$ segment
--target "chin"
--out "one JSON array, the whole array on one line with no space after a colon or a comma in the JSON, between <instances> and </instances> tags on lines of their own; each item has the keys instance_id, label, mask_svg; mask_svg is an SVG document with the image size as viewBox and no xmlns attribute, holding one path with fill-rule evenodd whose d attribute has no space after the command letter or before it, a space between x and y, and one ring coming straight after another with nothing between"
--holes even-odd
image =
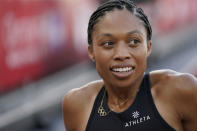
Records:
<instances>
[{"instance_id":1,"label":"chin","mask_svg":"<svg viewBox=\"0 0 197 131\"><path fill-rule=\"evenodd\" d=\"M114 80L114 82L112 84L115 86L122 88L127 88L135 86L137 83L137 85L140 84L143 78L144 74L144 72L137 72L139 73L134 72L134 74L126 79L120 80Z\"/></svg>"},{"instance_id":2,"label":"chin","mask_svg":"<svg viewBox=\"0 0 197 131\"><path fill-rule=\"evenodd\" d=\"M129 88L133 86L131 85L133 85L137 82L135 80L129 79L125 79L121 80L117 79L113 79L109 80L110 79L104 79L105 84L110 87L121 88Z\"/></svg>"}]
</instances>

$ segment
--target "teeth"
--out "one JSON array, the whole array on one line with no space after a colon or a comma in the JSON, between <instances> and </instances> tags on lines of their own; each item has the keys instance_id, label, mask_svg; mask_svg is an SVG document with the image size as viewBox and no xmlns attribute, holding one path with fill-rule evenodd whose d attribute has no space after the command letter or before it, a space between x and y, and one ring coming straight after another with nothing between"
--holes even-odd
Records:
<instances>
[{"instance_id":1,"label":"teeth","mask_svg":"<svg viewBox=\"0 0 197 131\"><path fill-rule=\"evenodd\" d=\"M112 69L113 71L118 72L127 72L133 69L131 68L133 67L125 67L123 68L116 68Z\"/></svg>"}]
</instances>

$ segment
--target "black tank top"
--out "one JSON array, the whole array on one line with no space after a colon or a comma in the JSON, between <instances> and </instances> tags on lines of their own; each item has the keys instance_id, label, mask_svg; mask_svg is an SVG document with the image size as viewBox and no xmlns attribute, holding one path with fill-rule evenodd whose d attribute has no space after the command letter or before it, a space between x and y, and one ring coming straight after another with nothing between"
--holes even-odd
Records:
<instances>
[{"instance_id":1,"label":"black tank top","mask_svg":"<svg viewBox=\"0 0 197 131\"><path fill-rule=\"evenodd\" d=\"M146 74L141 84L140 89L132 105L125 111L121 113L116 113L112 111L110 112L110 110L107 104L107 95L104 96L105 92L105 87L102 88L98 94L95 101L86 129L86 131L176 131L166 123L157 110L155 105L151 94L149 78L149 74ZM107 116L102 116L98 113L98 109L101 103L101 102L103 98L103 103L102 105L105 111L110 113L106 115Z\"/></svg>"}]
</instances>

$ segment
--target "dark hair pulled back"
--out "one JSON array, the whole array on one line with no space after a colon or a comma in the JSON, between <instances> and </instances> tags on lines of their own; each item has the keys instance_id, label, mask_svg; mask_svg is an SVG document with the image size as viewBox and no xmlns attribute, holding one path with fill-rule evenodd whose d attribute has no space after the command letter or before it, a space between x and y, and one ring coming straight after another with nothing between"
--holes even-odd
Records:
<instances>
[{"instance_id":1,"label":"dark hair pulled back","mask_svg":"<svg viewBox=\"0 0 197 131\"><path fill-rule=\"evenodd\" d=\"M92 34L94 30L94 27L99 20L99 18L103 17L106 13L107 12L113 11L115 8L121 10L123 10L125 8L141 20L142 20L147 31L147 39L150 40L151 40L152 34L152 29L147 16L145 15L144 11L140 8L138 8L132 0L110 0L100 5L97 9L91 16L89 20L88 29L88 44L91 45L92 43Z\"/></svg>"}]
</instances>

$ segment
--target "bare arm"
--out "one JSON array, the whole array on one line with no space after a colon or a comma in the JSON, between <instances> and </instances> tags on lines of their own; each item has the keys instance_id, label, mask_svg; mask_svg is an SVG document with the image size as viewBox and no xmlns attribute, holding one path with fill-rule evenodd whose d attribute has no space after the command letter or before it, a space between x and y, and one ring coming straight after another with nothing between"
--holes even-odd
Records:
<instances>
[{"instance_id":1,"label":"bare arm","mask_svg":"<svg viewBox=\"0 0 197 131\"><path fill-rule=\"evenodd\" d=\"M194 76L187 74L185 74L181 76L179 83L180 87L181 87L179 91L178 92L180 96L180 106L179 104L181 119L182 117L182 122L184 131L196 131L197 127L197 80Z\"/></svg>"},{"instance_id":2,"label":"bare arm","mask_svg":"<svg viewBox=\"0 0 197 131\"><path fill-rule=\"evenodd\" d=\"M80 115L78 109L77 91L75 90L70 91L65 97L64 97L62 105L63 117L65 126L67 131L77 131L77 126L78 128L77 124L78 122L78 118Z\"/></svg>"},{"instance_id":3,"label":"bare arm","mask_svg":"<svg viewBox=\"0 0 197 131\"><path fill-rule=\"evenodd\" d=\"M195 131L197 128L197 80L193 75L181 73L170 70L158 70L160 71L155 71L151 73L152 77L151 78L151 84L156 88L152 88L152 91L155 103L161 115L164 119L164 120L168 122L169 125L178 131Z\"/></svg>"}]
</instances>

